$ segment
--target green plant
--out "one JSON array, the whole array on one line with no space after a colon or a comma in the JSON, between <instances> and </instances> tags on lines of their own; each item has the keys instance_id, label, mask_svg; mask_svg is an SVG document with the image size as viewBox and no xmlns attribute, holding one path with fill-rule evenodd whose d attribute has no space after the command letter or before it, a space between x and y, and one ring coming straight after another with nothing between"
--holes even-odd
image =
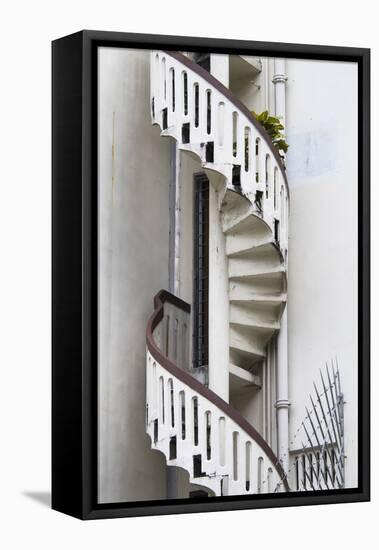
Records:
<instances>
[{"instance_id":1,"label":"green plant","mask_svg":"<svg viewBox=\"0 0 379 550\"><path fill-rule=\"evenodd\" d=\"M265 129L271 138L273 144L278 151L283 151L285 154L287 151L289 146L285 140L285 136L281 131L285 129L283 125L280 121L280 118L269 114L268 110L266 110L259 114L253 111L250 111L254 117Z\"/></svg>"}]
</instances>

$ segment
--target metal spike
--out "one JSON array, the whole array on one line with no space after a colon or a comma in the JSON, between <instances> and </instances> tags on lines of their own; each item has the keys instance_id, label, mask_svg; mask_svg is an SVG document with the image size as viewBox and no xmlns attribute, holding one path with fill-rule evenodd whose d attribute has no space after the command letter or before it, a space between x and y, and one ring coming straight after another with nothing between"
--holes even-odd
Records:
<instances>
[{"instance_id":1,"label":"metal spike","mask_svg":"<svg viewBox=\"0 0 379 550\"><path fill-rule=\"evenodd\" d=\"M323 388L325 393L325 397L328 409L330 420L330 422L332 426L333 434L334 432L335 443L338 444L337 441L338 440L337 435L336 429L334 424L333 417L327 392L326 386L321 372L321 377ZM328 429L329 435L330 437L330 433ZM326 365L327 367L327 362Z\"/></svg>"},{"instance_id":2,"label":"metal spike","mask_svg":"<svg viewBox=\"0 0 379 550\"><path fill-rule=\"evenodd\" d=\"M311 447L312 451L315 456L317 462L317 456L307 430L303 422L303 426L308 440ZM322 474L324 478L325 483L329 489L327 479L324 474L324 472L322 472ZM319 483L319 477L317 473L318 472L315 472L315 476ZM304 447L303 442L300 443L303 445L303 449ZM313 461L312 463L312 470L313 468Z\"/></svg>"},{"instance_id":3,"label":"metal spike","mask_svg":"<svg viewBox=\"0 0 379 550\"><path fill-rule=\"evenodd\" d=\"M333 384L333 389L334 387L333 395L335 396L336 408L336 413L338 416L338 423L340 426L341 419L340 412L338 404L339 404L339 396L337 386L337 375L334 368L334 362L332 359Z\"/></svg>"},{"instance_id":4,"label":"metal spike","mask_svg":"<svg viewBox=\"0 0 379 550\"><path fill-rule=\"evenodd\" d=\"M314 384L317 397L317 399L319 403L323 418L325 425L326 430L329 437L330 443L333 444L333 443L326 417L319 393L316 386ZM327 445L326 450L328 454L330 461L332 462L329 449ZM327 438L323 436L325 443L326 444L327 444ZM342 478L343 477L341 472L340 471L341 477Z\"/></svg>"},{"instance_id":5,"label":"metal spike","mask_svg":"<svg viewBox=\"0 0 379 550\"><path fill-rule=\"evenodd\" d=\"M342 438L340 430L339 419L337 419L337 415L336 411L337 409L337 405L332 387L328 365L326 364L327 369L327 373L330 390L333 407L332 411L333 411L334 418L337 429L338 436L339 442L339 448L342 444Z\"/></svg>"},{"instance_id":6,"label":"metal spike","mask_svg":"<svg viewBox=\"0 0 379 550\"><path fill-rule=\"evenodd\" d=\"M317 419L317 421L319 425L322 437L325 438L322 427L321 421L320 421L316 407L316 405L314 403L312 396L310 396L310 398L313 408L314 411Z\"/></svg>"},{"instance_id":7,"label":"metal spike","mask_svg":"<svg viewBox=\"0 0 379 550\"><path fill-rule=\"evenodd\" d=\"M315 428L313 422L311 418L308 410L306 406L306 411L312 428L313 434L315 437L318 445L321 449L322 445L319 439ZM310 438L303 422L303 426L306 432L307 437L310 442L310 443L312 447L312 444ZM324 480L328 488L327 479L326 481L325 476L323 476L324 478Z\"/></svg>"},{"instance_id":8,"label":"metal spike","mask_svg":"<svg viewBox=\"0 0 379 550\"><path fill-rule=\"evenodd\" d=\"M307 471L307 469L305 469L304 472L309 481L310 484L313 490L315 490L312 480ZM303 450L306 460L308 457L308 456L304 445L302 441L301 443L303 448ZM311 465L313 471L313 462ZM308 461L309 463L309 460Z\"/></svg>"}]
</instances>

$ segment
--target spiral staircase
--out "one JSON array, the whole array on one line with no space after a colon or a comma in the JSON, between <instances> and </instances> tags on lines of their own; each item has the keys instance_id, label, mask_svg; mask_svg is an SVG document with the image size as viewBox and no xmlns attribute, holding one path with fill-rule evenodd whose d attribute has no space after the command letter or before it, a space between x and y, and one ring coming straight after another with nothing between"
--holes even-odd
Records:
<instances>
[{"instance_id":1,"label":"spiral staircase","mask_svg":"<svg viewBox=\"0 0 379 550\"><path fill-rule=\"evenodd\" d=\"M151 112L153 124L159 125L162 135L176 139L179 150L198 156L210 180L215 175L223 181L220 204L220 221L225 238L229 286L229 354L230 372L251 384L257 383L253 374L254 366L265 358L267 345L280 326L280 321L286 301L286 287L288 232L288 186L282 161L266 132L232 93L210 74L181 53L153 51L151 55ZM146 424L153 448L165 454L168 465L178 466L188 471L191 484L203 486L216 495L227 495L265 493L289 489L285 474L273 451L261 436L238 411L190 374L190 305L162 290L154 299L154 311L147 326L147 391Z\"/></svg>"}]
</instances>

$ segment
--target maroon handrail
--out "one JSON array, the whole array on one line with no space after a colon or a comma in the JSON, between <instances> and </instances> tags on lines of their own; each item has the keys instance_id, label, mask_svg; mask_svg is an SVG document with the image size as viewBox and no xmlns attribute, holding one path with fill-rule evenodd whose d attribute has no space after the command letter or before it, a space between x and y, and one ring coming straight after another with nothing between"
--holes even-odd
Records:
<instances>
[{"instance_id":1,"label":"maroon handrail","mask_svg":"<svg viewBox=\"0 0 379 550\"><path fill-rule=\"evenodd\" d=\"M286 186L288 196L289 198L289 187L285 170L282 160L277 150L274 146L271 138L265 129L254 117L247 107L225 86L205 69L180 52L176 51L170 51L166 50L165 53L183 64L203 78L221 93L238 109L244 114L255 128L259 131L269 147L279 166Z\"/></svg>"},{"instance_id":2,"label":"maroon handrail","mask_svg":"<svg viewBox=\"0 0 379 550\"><path fill-rule=\"evenodd\" d=\"M186 312L190 313L191 309L190 305L174 295L165 290L160 290L154 298L154 311L148 321L146 332L146 343L149 351L155 360L171 374L193 390L198 393L211 402L228 416L258 444L264 451L275 467L283 483L286 490L289 491L289 485L284 471L281 464L271 448L263 438L249 422L235 409L218 395L194 378L187 372L179 367L162 352L156 343L153 334L155 329L164 316L164 303L167 302Z\"/></svg>"}]
</instances>

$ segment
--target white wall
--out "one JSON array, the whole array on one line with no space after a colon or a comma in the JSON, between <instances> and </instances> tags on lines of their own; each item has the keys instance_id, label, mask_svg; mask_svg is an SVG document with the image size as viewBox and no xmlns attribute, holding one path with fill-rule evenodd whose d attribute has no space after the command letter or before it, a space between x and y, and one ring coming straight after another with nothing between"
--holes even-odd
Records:
<instances>
[{"instance_id":1,"label":"white wall","mask_svg":"<svg viewBox=\"0 0 379 550\"><path fill-rule=\"evenodd\" d=\"M140 1L129 11L124 1L114 0L110 4L72 0L47 6L42 0L9 3L3 13L2 52L3 85L0 92L4 108L2 117L3 177L0 206L0 232L4 261L0 275L2 295L1 322L4 336L0 350L3 375L0 404L3 438L11 452L2 452L0 460L3 476L0 508L3 521L1 539L11 548L63 549L88 546L96 550L111 546L141 543L156 550L167 549L167 535L180 539L182 550L192 549L201 539L203 547L214 546L227 550L246 543L246 525L254 525L254 544L293 550L299 539L311 550L320 549L319 529L330 547L371 547L376 539L379 504L377 496L379 399L373 399L373 503L297 507L100 521L83 523L49 509L50 473L50 245L50 87L50 40L82 28L179 35L191 35L304 43L372 47L374 58L378 59L379 41L375 3L370 0L344 4L322 0L314 5L295 0L285 3L278 0L253 8L241 0L235 0L232 12L247 15L238 19L238 27L231 24L230 9L219 10L214 24L215 4L194 0L184 16L168 17L173 4L166 0L156 3ZM376 236L379 232L379 218L373 215L373 304L379 301L379 249ZM373 396L377 394L378 333L379 307L373 309ZM373 120L378 120L379 64L373 61ZM372 125L373 152L379 148L378 125ZM379 207L379 188L373 184L373 212ZM373 161L373 183L379 179L378 164ZM256 24L255 15L270 24ZM23 39L14 41L16 27ZM29 270L25 285L25 265ZM15 123L15 112L22 125ZM318 525L316 537L310 535Z\"/></svg>"},{"instance_id":2,"label":"white wall","mask_svg":"<svg viewBox=\"0 0 379 550\"><path fill-rule=\"evenodd\" d=\"M150 450L150 441L145 432L145 333L147 321L153 309L153 295L162 288L168 288L168 268L170 143L160 137L158 128L151 126L149 106L149 53L124 49L101 48L99 55L99 364L98 368L99 378L99 502L166 498L165 462L162 454Z\"/></svg>"},{"instance_id":3,"label":"white wall","mask_svg":"<svg viewBox=\"0 0 379 550\"><path fill-rule=\"evenodd\" d=\"M287 60L287 140L290 146L287 158L287 169L290 188L288 307L289 361L290 433L291 440L305 415L305 406L310 404L309 395L313 390L313 381L320 382L319 369L325 367L325 362L337 357L340 367L345 403L346 485L353 488L357 483L357 315L357 68L354 64L318 61ZM290 447L298 448L300 442L296 439Z\"/></svg>"}]
</instances>

